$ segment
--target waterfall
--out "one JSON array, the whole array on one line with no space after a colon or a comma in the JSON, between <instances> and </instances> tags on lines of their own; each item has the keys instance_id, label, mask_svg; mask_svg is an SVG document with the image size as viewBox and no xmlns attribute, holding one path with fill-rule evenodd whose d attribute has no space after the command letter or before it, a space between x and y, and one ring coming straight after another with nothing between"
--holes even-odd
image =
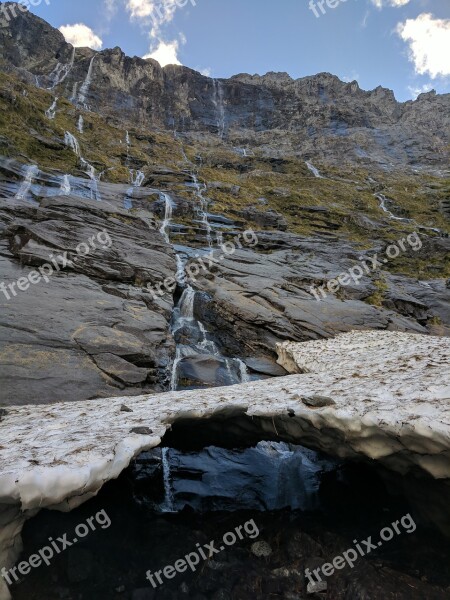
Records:
<instances>
[{"instance_id":1,"label":"waterfall","mask_svg":"<svg viewBox=\"0 0 450 600\"><path fill-rule=\"evenodd\" d=\"M26 168L24 180L15 196L15 199L20 200L24 199L28 193L31 187L33 181L36 177L39 172L37 165L31 165Z\"/></svg>"},{"instance_id":2,"label":"waterfall","mask_svg":"<svg viewBox=\"0 0 450 600\"><path fill-rule=\"evenodd\" d=\"M84 133L84 120L82 115L79 115L77 126L77 129L81 135L82 134Z\"/></svg>"},{"instance_id":3,"label":"waterfall","mask_svg":"<svg viewBox=\"0 0 450 600\"><path fill-rule=\"evenodd\" d=\"M164 488L165 494L165 498L164 503L162 509L163 512L174 512L173 501L173 496L172 489L170 481L170 464L168 458L169 448L162 448L161 456L163 473Z\"/></svg>"},{"instance_id":4,"label":"waterfall","mask_svg":"<svg viewBox=\"0 0 450 600\"><path fill-rule=\"evenodd\" d=\"M179 285L184 285L186 284L186 278L184 266L181 256L177 253L176 257L177 266L176 279Z\"/></svg>"},{"instance_id":5,"label":"waterfall","mask_svg":"<svg viewBox=\"0 0 450 600\"><path fill-rule=\"evenodd\" d=\"M181 316L185 318L190 320L194 320L194 308L195 296L196 292L189 284L183 292L179 304L179 308Z\"/></svg>"},{"instance_id":6,"label":"waterfall","mask_svg":"<svg viewBox=\"0 0 450 600\"><path fill-rule=\"evenodd\" d=\"M78 158L79 156L80 158L80 149L79 144L77 139L74 135L69 132L66 131L65 134L64 140L65 144L71 148Z\"/></svg>"},{"instance_id":7,"label":"waterfall","mask_svg":"<svg viewBox=\"0 0 450 600\"><path fill-rule=\"evenodd\" d=\"M79 159L81 168L83 168L91 181L90 186L90 195L91 199L101 201L100 195L98 191L98 181L96 176L96 172L95 168L82 157L78 140L74 135L66 131L64 140L66 145L70 147Z\"/></svg>"},{"instance_id":8,"label":"waterfall","mask_svg":"<svg viewBox=\"0 0 450 600\"><path fill-rule=\"evenodd\" d=\"M213 245L212 240L212 229L208 219L208 212L207 214L208 203L204 196L197 178L196 174L192 174L192 176L197 196L200 201L200 206L197 212L201 220L205 227L206 231L206 236L209 248L210 247L211 249Z\"/></svg>"},{"instance_id":9,"label":"waterfall","mask_svg":"<svg viewBox=\"0 0 450 600\"><path fill-rule=\"evenodd\" d=\"M240 359L235 359L236 363L238 364L241 382L242 383L246 383L251 381L246 364Z\"/></svg>"},{"instance_id":10,"label":"waterfall","mask_svg":"<svg viewBox=\"0 0 450 600\"><path fill-rule=\"evenodd\" d=\"M129 169L131 187L127 190L126 195L124 199L124 208L128 210L132 209L133 207L132 201L133 197L133 193L134 189L141 186L145 178L145 174L140 170L134 171L133 169Z\"/></svg>"},{"instance_id":11,"label":"waterfall","mask_svg":"<svg viewBox=\"0 0 450 600\"><path fill-rule=\"evenodd\" d=\"M383 194L379 193L374 196L379 200L380 204L380 207L389 217L390 218L394 220L405 221L411 221L408 219L402 218L395 215L386 207L387 198Z\"/></svg>"},{"instance_id":12,"label":"waterfall","mask_svg":"<svg viewBox=\"0 0 450 600\"><path fill-rule=\"evenodd\" d=\"M130 175L131 183L133 187L140 187L142 184L145 178L145 174L141 171L139 170L135 171L131 169L130 170Z\"/></svg>"},{"instance_id":13,"label":"waterfall","mask_svg":"<svg viewBox=\"0 0 450 600\"><path fill-rule=\"evenodd\" d=\"M58 98L59 97L55 97L53 102L49 108L45 111L45 115L48 119L53 120L55 117L56 113L56 109Z\"/></svg>"},{"instance_id":14,"label":"waterfall","mask_svg":"<svg viewBox=\"0 0 450 600\"><path fill-rule=\"evenodd\" d=\"M161 194L165 202L165 214L163 222L160 231L167 243L170 243L170 239L167 230L170 224L172 217L174 205L172 198L166 192Z\"/></svg>"},{"instance_id":15,"label":"waterfall","mask_svg":"<svg viewBox=\"0 0 450 600\"><path fill-rule=\"evenodd\" d=\"M215 342L207 339L207 332L205 327L202 322L199 321L198 324L201 334L202 332L203 339L199 345L203 349L207 352L211 352L213 355L220 356L220 352Z\"/></svg>"},{"instance_id":16,"label":"waterfall","mask_svg":"<svg viewBox=\"0 0 450 600\"><path fill-rule=\"evenodd\" d=\"M70 183L69 176L67 173L63 178L61 183L60 190L59 190L61 195L69 195L71 192L71 187Z\"/></svg>"},{"instance_id":17,"label":"waterfall","mask_svg":"<svg viewBox=\"0 0 450 600\"><path fill-rule=\"evenodd\" d=\"M218 247L221 247L223 244L224 243L223 234L222 232L217 232L216 235L216 239Z\"/></svg>"},{"instance_id":18,"label":"waterfall","mask_svg":"<svg viewBox=\"0 0 450 600\"><path fill-rule=\"evenodd\" d=\"M126 144L128 148L131 144L130 139L129 132L130 131L126 130Z\"/></svg>"},{"instance_id":19,"label":"waterfall","mask_svg":"<svg viewBox=\"0 0 450 600\"><path fill-rule=\"evenodd\" d=\"M100 201L101 199L98 190L98 181L96 177L96 171L94 167L84 159L85 158L80 157L80 162L82 167L86 169L85 173L86 172L89 177L91 181L90 187L91 193L91 199Z\"/></svg>"},{"instance_id":20,"label":"waterfall","mask_svg":"<svg viewBox=\"0 0 450 600\"><path fill-rule=\"evenodd\" d=\"M178 345L176 349L176 354L172 366L170 386L170 391L176 391L177 386L178 382L178 365L182 358L182 353L181 349Z\"/></svg>"},{"instance_id":21,"label":"waterfall","mask_svg":"<svg viewBox=\"0 0 450 600\"><path fill-rule=\"evenodd\" d=\"M78 95L78 104L81 104L85 106L86 97L89 92L90 84L91 86L93 65L96 55L94 55L91 60L89 66L86 78L80 88Z\"/></svg>"},{"instance_id":22,"label":"waterfall","mask_svg":"<svg viewBox=\"0 0 450 600\"><path fill-rule=\"evenodd\" d=\"M80 82L74 82L71 96L69 100L72 104L73 103L76 101L77 95L77 91L79 83Z\"/></svg>"},{"instance_id":23,"label":"waterfall","mask_svg":"<svg viewBox=\"0 0 450 600\"><path fill-rule=\"evenodd\" d=\"M224 138L225 128L225 117L224 98L223 83L213 78L213 97L212 101L216 109L217 121L218 134L220 138Z\"/></svg>"},{"instance_id":24,"label":"waterfall","mask_svg":"<svg viewBox=\"0 0 450 600\"><path fill-rule=\"evenodd\" d=\"M323 178L317 168L310 162L306 161L306 163L305 163L308 169L313 173L314 177L319 178Z\"/></svg>"},{"instance_id":25,"label":"waterfall","mask_svg":"<svg viewBox=\"0 0 450 600\"><path fill-rule=\"evenodd\" d=\"M49 78L52 82L50 87L46 89L52 90L58 85L64 81L72 69L73 67L75 56L75 47L73 47L70 63L64 64L58 62L55 68L49 76Z\"/></svg>"}]
</instances>

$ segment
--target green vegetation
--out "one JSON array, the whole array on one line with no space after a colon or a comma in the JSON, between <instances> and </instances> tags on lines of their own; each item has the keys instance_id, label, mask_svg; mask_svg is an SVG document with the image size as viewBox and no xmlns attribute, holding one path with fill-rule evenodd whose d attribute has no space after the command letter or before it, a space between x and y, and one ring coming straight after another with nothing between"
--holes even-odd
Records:
<instances>
[{"instance_id":1,"label":"green vegetation","mask_svg":"<svg viewBox=\"0 0 450 600\"><path fill-rule=\"evenodd\" d=\"M390 201L389 208L396 214L415 220L417 224L449 231L448 219L443 208L450 205L450 181L423 173L371 172L361 167L317 165L325 175L323 179L315 178L302 160L297 158L273 159L254 149L251 156L244 157L213 135L193 133L185 134L183 143L170 132L129 127L131 146L127 152L124 128L116 126L95 112L81 111L62 97L58 100L55 120L49 120L44 114L53 101L53 95L48 91L27 85L12 75L0 74L0 144L4 155L26 162L36 162L44 171L80 174L79 162L73 151L64 145L64 132L69 131L79 138L82 156L102 174L102 181L129 184L129 168L141 168L151 183L170 182L175 184L175 192L186 199L194 193L184 186L182 170L195 168L202 183L218 182L239 187L239 193L232 193L225 186L208 188L206 195L212 200L210 210L244 222L240 211L252 205L260 212L275 210L282 214L288 222L288 231L302 235L310 235L325 232L356 243L362 249L368 249L381 242L392 243L417 229L416 225L390 219L380 208L375 192L382 192ZM419 252L402 256L386 265L391 271L422 278L450 276L450 257L437 253L430 256ZM378 281L378 291L366 300L377 305L382 301L383 291ZM77 124L80 113L84 121L84 134L77 134ZM174 173L153 175L157 167L169 168ZM187 165L183 157L183 148L191 164Z\"/></svg>"}]
</instances>

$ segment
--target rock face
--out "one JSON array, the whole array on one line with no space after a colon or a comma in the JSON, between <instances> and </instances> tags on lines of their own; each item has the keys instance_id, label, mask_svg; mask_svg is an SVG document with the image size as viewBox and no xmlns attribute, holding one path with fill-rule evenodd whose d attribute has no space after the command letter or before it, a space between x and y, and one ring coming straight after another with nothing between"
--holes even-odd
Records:
<instances>
[{"instance_id":1,"label":"rock face","mask_svg":"<svg viewBox=\"0 0 450 600\"><path fill-rule=\"evenodd\" d=\"M400 276L383 275L383 269L370 276L364 275L358 283L351 282L336 294L330 293L314 295L310 288L317 289L357 265L361 253L355 246L336 240L308 239L282 234L269 235L258 231L258 245L254 250L238 251L217 261L209 273L200 273L192 284L206 295L198 294L198 315L211 326L224 345L244 355L258 353L269 356L273 354L276 343L288 339L299 341L329 337L345 331L360 329L383 329L424 333L434 314L443 324L450 322L448 292L442 279L427 283ZM363 302L377 290L373 280L379 276L387 279L387 298L379 307ZM273 248L270 254L261 253L264 248ZM444 324L441 333L449 332ZM441 240L448 245L449 240Z\"/></svg>"},{"instance_id":2,"label":"rock face","mask_svg":"<svg viewBox=\"0 0 450 600\"><path fill-rule=\"evenodd\" d=\"M391 90L379 87L369 92L361 90L356 82L346 83L327 73L295 80L282 73L269 73L264 76L238 75L227 80L213 80L185 67L169 66L161 68L155 60L127 57L118 47L97 53L88 49L76 49L75 54L60 32L27 11L18 15L9 26L0 29L0 44L5 48L1 69L20 73L30 82L37 80L44 87L54 87L64 75L57 93L123 122L124 110L132 124L175 129L180 132L193 131L209 131L236 140L243 139L273 152L277 147L279 156L290 152L307 158L317 156L329 161L374 162L383 165L424 163L443 166L447 164L450 123L450 95L422 94L415 102L397 103ZM91 77L89 88L80 92L91 65Z\"/></svg>"},{"instance_id":3,"label":"rock face","mask_svg":"<svg viewBox=\"0 0 450 600\"><path fill-rule=\"evenodd\" d=\"M1 421L2 435L0 483L2 564L10 566L17 556L19 533L24 520L40 508L47 507L67 511L95 495L105 482L117 476L139 452L158 446L170 425L185 419L204 419L206 427L212 427L219 441L227 430L243 439L270 439L301 444L342 458L374 460L398 473L412 472L448 482L450 478L450 390L447 376L450 348L449 339L392 332L351 332L330 340L300 344L285 343L279 346L280 362L286 369L304 373L283 378L212 390L177 392L123 399L119 397L101 400L8 408ZM310 400L318 396L332 398L333 404L315 407ZM130 433L136 427L147 427L146 434ZM124 401L131 412L121 411Z\"/></svg>"},{"instance_id":4,"label":"rock face","mask_svg":"<svg viewBox=\"0 0 450 600\"><path fill-rule=\"evenodd\" d=\"M139 286L144 282L154 284L175 273L176 265L172 251L158 231L152 214L143 212L133 216L108 202L95 202L69 196L56 196L42 201L39 207L15 200L3 201L0 211L1 268L3 285L0 295L1 314L0 323L3 404L17 404L45 402L103 397L118 393L134 394L162 389L173 350L173 341L169 332L171 302L157 302ZM28 277L39 279L39 268L45 274L55 271L46 277L31 283ZM58 271L52 262L52 258L58 263ZM23 291L17 288L22 279Z\"/></svg>"}]
</instances>

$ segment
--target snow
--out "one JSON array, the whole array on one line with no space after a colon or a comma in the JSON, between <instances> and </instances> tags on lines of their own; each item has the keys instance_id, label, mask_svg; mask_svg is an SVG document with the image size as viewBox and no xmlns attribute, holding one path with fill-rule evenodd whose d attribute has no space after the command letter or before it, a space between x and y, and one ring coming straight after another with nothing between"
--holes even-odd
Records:
<instances>
[{"instance_id":1,"label":"snow","mask_svg":"<svg viewBox=\"0 0 450 600\"><path fill-rule=\"evenodd\" d=\"M276 431L282 441L296 442L341 458L378 460L388 468L401 474L418 469L437 479L450 479L450 383L447 378L450 356L450 339L397 332L353 331L332 339L301 343L285 342L277 345L280 364L294 374L286 377L246 383L230 387L54 404L9 407L0 424L2 431L0 451L0 539L0 565L11 565L17 557L17 546L10 546L19 532L24 519L34 515L34 509L47 507L64 511L70 510L95 495L106 481L117 477L140 452L159 445L167 429L179 418L206 418L217 412L235 414L237 408L250 415L262 439L266 439ZM4 517L2 505L20 507L26 514L15 518L14 527ZM318 396L332 398L331 404L318 409L303 401ZM148 427L153 431L149 436L130 432L137 427ZM121 412L121 404L126 404L133 412ZM8 597L0 591L0 600Z\"/></svg>"}]
</instances>

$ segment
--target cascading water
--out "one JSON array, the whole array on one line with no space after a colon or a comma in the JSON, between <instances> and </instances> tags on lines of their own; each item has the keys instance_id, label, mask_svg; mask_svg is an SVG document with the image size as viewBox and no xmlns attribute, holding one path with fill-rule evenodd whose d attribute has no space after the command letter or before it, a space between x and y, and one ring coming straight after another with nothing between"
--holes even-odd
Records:
<instances>
[{"instance_id":1,"label":"cascading water","mask_svg":"<svg viewBox=\"0 0 450 600\"><path fill-rule=\"evenodd\" d=\"M169 239L168 229L172 218L174 203L171 197L166 193L162 193L161 195L164 200L165 204L165 214L160 231L167 243L170 243L170 237Z\"/></svg>"},{"instance_id":2,"label":"cascading water","mask_svg":"<svg viewBox=\"0 0 450 600\"><path fill-rule=\"evenodd\" d=\"M145 174L142 171L138 170L129 169L131 187L127 189L126 195L124 199L124 208L128 210L133 209L133 204L132 204L134 189L142 186L142 184L145 178Z\"/></svg>"},{"instance_id":3,"label":"cascading water","mask_svg":"<svg viewBox=\"0 0 450 600\"><path fill-rule=\"evenodd\" d=\"M240 359L235 359L236 363L238 364L240 377L241 379L241 383L246 383L250 381L252 381L251 380L246 364Z\"/></svg>"},{"instance_id":4,"label":"cascading water","mask_svg":"<svg viewBox=\"0 0 450 600\"><path fill-rule=\"evenodd\" d=\"M55 117L56 113L56 109L58 98L59 97L55 97L53 102L49 108L45 111L45 115L48 119L53 120Z\"/></svg>"},{"instance_id":5,"label":"cascading water","mask_svg":"<svg viewBox=\"0 0 450 600\"><path fill-rule=\"evenodd\" d=\"M88 110L86 103L86 98L89 92L89 90L92 80L92 74L93 66L96 55L94 55L91 60L89 66L88 70L87 75L79 91L78 96L78 101L77 99L78 104L82 105Z\"/></svg>"},{"instance_id":6,"label":"cascading water","mask_svg":"<svg viewBox=\"0 0 450 600\"><path fill-rule=\"evenodd\" d=\"M142 184L145 178L145 173L139 170L133 171L135 170L130 170L131 182L133 186L134 187L138 187L142 186Z\"/></svg>"},{"instance_id":7,"label":"cascading water","mask_svg":"<svg viewBox=\"0 0 450 600\"><path fill-rule=\"evenodd\" d=\"M63 177L59 191L61 195L69 195L71 192L71 186L69 176L68 174L67 174L63 176Z\"/></svg>"},{"instance_id":8,"label":"cascading water","mask_svg":"<svg viewBox=\"0 0 450 600\"><path fill-rule=\"evenodd\" d=\"M177 253L176 258L177 266L176 279L179 285L185 285L186 283L186 278L184 264L182 259L180 255L178 254Z\"/></svg>"},{"instance_id":9,"label":"cascading water","mask_svg":"<svg viewBox=\"0 0 450 600\"><path fill-rule=\"evenodd\" d=\"M66 131L65 134L64 141L66 146L70 147L76 155L77 157L81 156L79 144L77 139L74 135L69 132Z\"/></svg>"},{"instance_id":10,"label":"cascading water","mask_svg":"<svg viewBox=\"0 0 450 600\"><path fill-rule=\"evenodd\" d=\"M84 120L82 115L79 115L78 121L77 124L77 129L80 134L83 134L84 132Z\"/></svg>"},{"instance_id":11,"label":"cascading water","mask_svg":"<svg viewBox=\"0 0 450 600\"><path fill-rule=\"evenodd\" d=\"M49 78L51 81L51 85L46 89L52 90L64 81L67 77L71 70L72 70L75 58L75 53L76 49L73 47L71 59L69 63L67 64L60 63L58 62L55 68L49 76Z\"/></svg>"},{"instance_id":12,"label":"cascading water","mask_svg":"<svg viewBox=\"0 0 450 600\"><path fill-rule=\"evenodd\" d=\"M77 97L77 93L79 82L74 82L72 90L71 98L70 96L69 102L74 103L76 102Z\"/></svg>"},{"instance_id":13,"label":"cascading water","mask_svg":"<svg viewBox=\"0 0 450 600\"><path fill-rule=\"evenodd\" d=\"M224 96L223 83L215 79L213 79L213 96L212 100L216 110L217 126L219 138L223 138L225 133L225 117Z\"/></svg>"},{"instance_id":14,"label":"cascading water","mask_svg":"<svg viewBox=\"0 0 450 600\"><path fill-rule=\"evenodd\" d=\"M418 224L416 220L404 217L400 217L395 215L387 208L386 203L389 200L386 196L380 193L373 194L377 199L379 201L379 205L382 211L388 215L390 219L407 223L414 225L420 228L425 230L432 231L437 234L442 235L443 233L441 229Z\"/></svg>"},{"instance_id":15,"label":"cascading water","mask_svg":"<svg viewBox=\"0 0 450 600\"><path fill-rule=\"evenodd\" d=\"M212 228L209 222L208 217L208 201L203 197L203 192L206 188L206 186L203 187L203 191L200 185L196 174L192 173L193 182L196 190L196 195L200 202L200 207L196 210L199 216L206 229L206 238L209 246L211 249L213 245L212 236Z\"/></svg>"},{"instance_id":16,"label":"cascading water","mask_svg":"<svg viewBox=\"0 0 450 600\"><path fill-rule=\"evenodd\" d=\"M101 201L100 195L98 191L98 180L96 176L95 168L82 157L78 140L74 135L66 131L65 134L65 144L70 147L79 159L81 168L83 168L91 181L89 189L90 189L90 195L91 199Z\"/></svg>"},{"instance_id":17,"label":"cascading water","mask_svg":"<svg viewBox=\"0 0 450 600\"><path fill-rule=\"evenodd\" d=\"M319 171L311 162L307 161L305 163L308 169L313 173L314 177L319 178L323 178Z\"/></svg>"},{"instance_id":18,"label":"cascading water","mask_svg":"<svg viewBox=\"0 0 450 600\"><path fill-rule=\"evenodd\" d=\"M164 484L165 498L164 503L161 508L163 512L173 512L173 496L171 484L170 479L170 466L168 458L169 448L162 448L161 457L163 473L163 480Z\"/></svg>"},{"instance_id":19,"label":"cascading water","mask_svg":"<svg viewBox=\"0 0 450 600\"><path fill-rule=\"evenodd\" d=\"M35 179L39 172L37 165L33 165L26 167L24 180L15 196L15 199L20 200L25 199L30 189L34 179Z\"/></svg>"}]
</instances>

